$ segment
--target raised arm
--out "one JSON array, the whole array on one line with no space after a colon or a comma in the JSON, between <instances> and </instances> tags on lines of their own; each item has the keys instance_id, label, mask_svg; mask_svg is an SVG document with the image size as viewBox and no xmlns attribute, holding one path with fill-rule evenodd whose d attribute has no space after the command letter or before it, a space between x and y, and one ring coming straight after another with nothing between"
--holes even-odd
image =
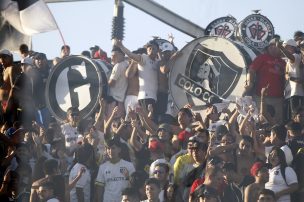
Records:
<instances>
[{"instance_id":1,"label":"raised arm","mask_svg":"<svg viewBox=\"0 0 304 202\"><path fill-rule=\"evenodd\" d=\"M295 62L295 58L293 54L288 51L280 42L277 42L276 45L284 55L285 56L289 59L290 62L293 63Z\"/></svg>"},{"instance_id":2,"label":"raised arm","mask_svg":"<svg viewBox=\"0 0 304 202\"><path fill-rule=\"evenodd\" d=\"M129 57L139 63L141 62L141 56L137 54L133 53L122 44L121 40L115 39L114 40L114 45L118 47Z\"/></svg>"},{"instance_id":3,"label":"raised arm","mask_svg":"<svg viewBox=\"0 0 304 202\"><path fill-rule=\"evenodd\" d=\"M125 73L125 76L128 78L133 78L136 74L138 70L137 67L138 67L138 63L136 61L132 60L131 61Z\"/></svg>"}]
</instances>

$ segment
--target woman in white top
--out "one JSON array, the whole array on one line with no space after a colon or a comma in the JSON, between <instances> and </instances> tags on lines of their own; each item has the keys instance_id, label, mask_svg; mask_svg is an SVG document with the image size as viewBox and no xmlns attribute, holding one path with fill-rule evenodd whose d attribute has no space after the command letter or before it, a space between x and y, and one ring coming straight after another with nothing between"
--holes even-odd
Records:
<instances>
[{"instance_id":1,"label":"woman in white top","mask_svg":"<svg viewBox=\"0 0 304 202\"><path fill-rule=\"evenodd\" d=\"M288 167L286 161L284 152L278 147L273 147L268 157L268 162L270 163L272 167L269 171L269 181L265 184L265 188L274 191L276 196L277 202L289 202L291 201L290 194L294 192L298 189L298 183L296 174L294 170L290 167Z\"/></svg>"}]
</instances>

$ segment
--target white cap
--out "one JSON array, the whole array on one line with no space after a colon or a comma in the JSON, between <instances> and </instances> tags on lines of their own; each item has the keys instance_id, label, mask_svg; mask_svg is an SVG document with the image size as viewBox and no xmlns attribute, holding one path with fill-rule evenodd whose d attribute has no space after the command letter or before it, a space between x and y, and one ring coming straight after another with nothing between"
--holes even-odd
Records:
<instances>
[{"instance_id":1,"label":"white cap","mask_svg":"<svg viewBox=\"0 0 304 202\"><path fill-rule=\"evenodd\" d=\"M285 47L287 45L294 47L297 47L297 44L295 40L294 39L290 39L288 40L283 42L283 46Z\"/></svg>"},{"instance_id":2,"label":"white cap","mask_svg":"<svg viewBox=\"0 0 304 202\"><path fill-rule=\"evenodd\" d=\"M25 57L27 58L23 58L21 61L21 64L26 64L33 65L33 60L31 58Z\"/></svg>"},{"instance_id":3,"label":"white cap","mask_svg":"<svg viewBox=\"0 0 304 202\"><path fill-rule=\"evenodd\" d=\"M161 48L162 52L167 51L173 51L174 50L174 46L170 43L166 42L160 45L160 50Z\"/></svg>"},{"instance_id":4,"label":"white cap","mask_svg":"<svg viewBox=\"0 0 304 202\"><path fill-rule=\"evenodd\" d=\"M13 56L11 52L10 51L6 49L2 49L0 52L0 55L6 55Z\"/></svg>"}]
</instances>

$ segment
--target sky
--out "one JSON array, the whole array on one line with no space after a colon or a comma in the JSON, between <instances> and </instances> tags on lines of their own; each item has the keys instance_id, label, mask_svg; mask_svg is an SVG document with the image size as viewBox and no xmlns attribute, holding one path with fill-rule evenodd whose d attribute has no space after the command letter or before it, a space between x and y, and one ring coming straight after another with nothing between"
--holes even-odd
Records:
<instances>
[{"instance_id":1,"label":"sky","mask_svg":"<svg viewBox=\"0 0 304 202\"><path fill-rule=\"evenodd\" d=\"M170 10L200 26L206 28L209 23L217 18L231 15L241 22L244 18L253 13L252 10L259 9L261 14L267 17L272 23L275 29L275 33L280 35L283 40L291 38L296 30L304 30L304 24L300 22L304 17L302 10L303 0L293 0L291 5L290 1L282 0L178 0L157 0L155 1ZM59 3L49 3L48 5L63 35L65 41L71 48L71 54L77 55L95 45L98 45L110 55L112 47L111 36L114 0L98 0L94 1L75 2ZM141 47L154 36L158 36L166 40L170 32L175 38L174 43L180 49L193 39L193 38L180 32L137 9L124 2L124 8L125 28L123 44L132 51ZM52 32L37 34L33 36L32 40L33 50L46 53L49 59L59 56L61 47L63 42L58 31L52 31Z\"/></svg>"}]
</instances>

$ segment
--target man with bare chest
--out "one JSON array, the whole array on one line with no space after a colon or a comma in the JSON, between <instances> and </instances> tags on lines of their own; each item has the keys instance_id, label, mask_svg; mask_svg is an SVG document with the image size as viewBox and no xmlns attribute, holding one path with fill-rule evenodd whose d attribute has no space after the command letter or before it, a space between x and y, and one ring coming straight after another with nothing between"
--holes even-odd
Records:
<instances>
[{"instance_id":1,"label":"man with bare chest","mask_svg":"<svg viewBox=\"0 0 304 202\"><path fill-rule=\"evenodd\" d=\"M256 159L256 158L253 152L253 139L249 136L244 136L246 135L242 136L242 139L239 144L239 150L237 154L237 172L238 174L237 179L237 183L238 183L242 185L245 183L241 183L246 179L243 179L247 176L250 176L250 169L251 167L254 163Z\"/></svg>"},{"instance_id":2,"label":"man with bare chest","mask_svg":"<svg viewBox=\"0 0 304 202\"><path fill-rule=\"evenodd\" d=\"M14 85L14 81L21 71L21 68L14 67L13 62L13 56L11 52L8 50L4 49L0 51L0 64L2 65L3 71L1 77L2 77L2 81L0 89L0 94L1 110L5 112L7 111L7 100L8 102L10 92ZM10 114L10 112L8 112L5 114Z\"/></svg>"},{"instance_id":3,"label":"man with bare chest","mask_svg":"<svg viewBox=\"0 0 304 202\"><path fill-rule=\"evenodd\" d=\"M250 171L252 176L254 176L255 180L255 182L249 185L245 188L244 198L244 202L255 202L258 200L258 196L260 191L265 188L265 183L268 182L269 178L269 175L268 170L264 163L260 162L257 162L253 164Z\"/></svg>"}]
</instances>

